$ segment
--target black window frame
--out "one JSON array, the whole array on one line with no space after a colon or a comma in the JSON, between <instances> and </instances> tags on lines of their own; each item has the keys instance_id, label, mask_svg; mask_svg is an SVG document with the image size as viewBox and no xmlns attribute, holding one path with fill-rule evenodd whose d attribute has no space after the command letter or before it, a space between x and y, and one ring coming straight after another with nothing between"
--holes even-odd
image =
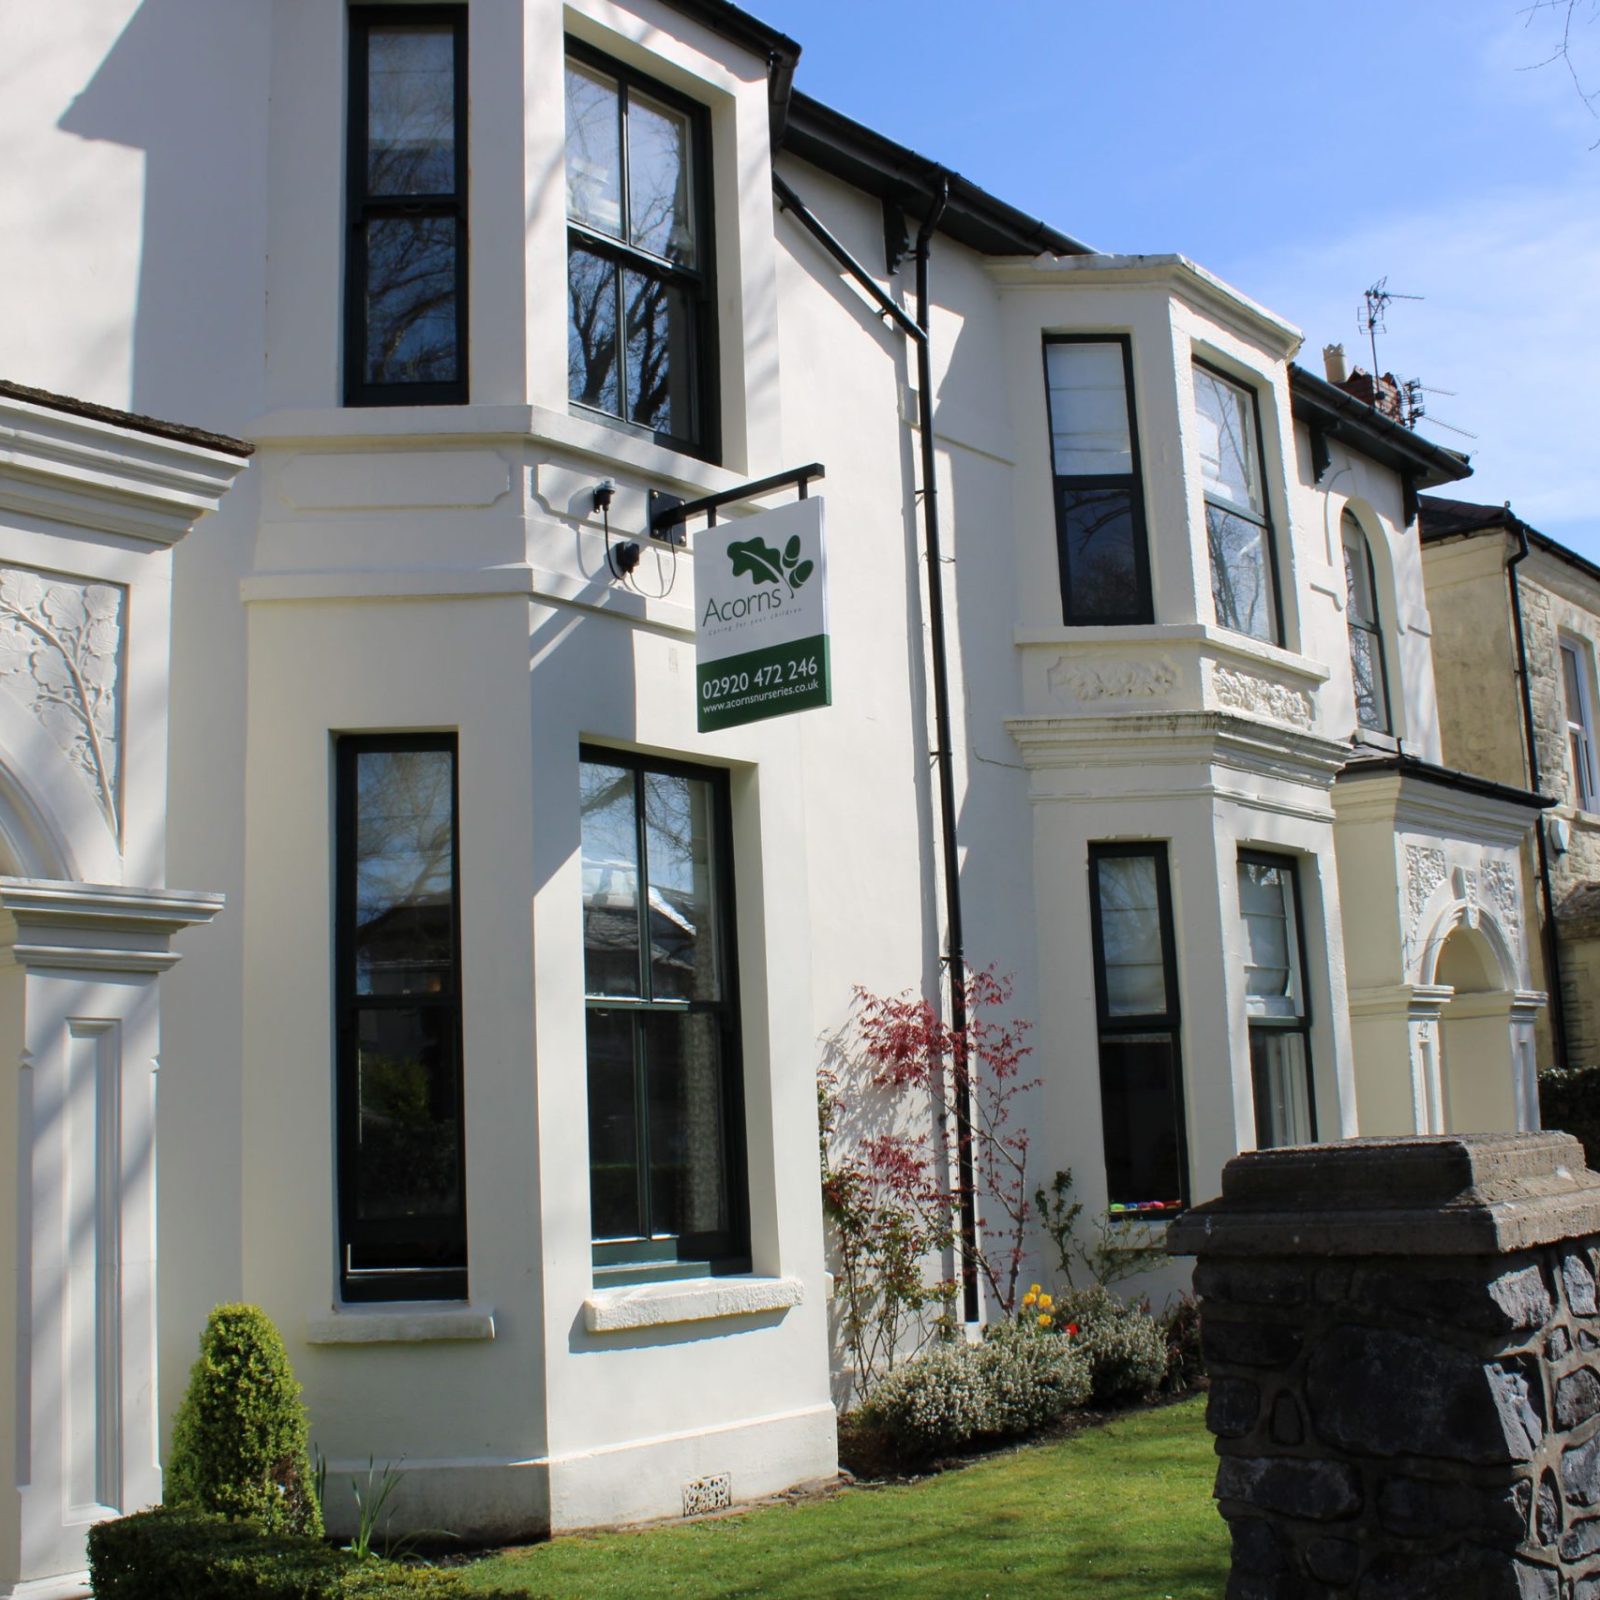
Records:
<instances>
[{"instance_id":1,"label":"black window frame","mask_svg":"<svg viewBox=\"0 0 1600 1600\"><path fill-rule=\"evenodd\" d=\"M591 1217L591 1251L595 1282L611 1284L751 1271L750 1228L730 776L726 769L605 746L581 744L579 763L621 768L633 773L638 872L637 913L640 918L640 997L593 994L584 989L585 1020L594 1013L621 1012L633 1016L635 1105L646 1109L636 1123L637 1185L646 1232L623 1238L594 1238ZM687 1014L717 1016L721 1065L721 1117L727 1227L717 1233L657 1234L650 1229L648 1094L646 1080L649 1060L642 1033L650 1016ZM649 868L643 786L647 774L677 776L709 784L713 798L714 922L723 997L714 1001L653 999L648 918Z\"/></svg>"},{"instance_id":2,"label":"black window frame","mask_svg":"<svg viewBox=\"0 0 1600 1600\"><path fill-rule=\"evenodd\" d=\"M340 1295L350 1303L402 1300L466 1300L468 1296L468 1242L466 1196L465 1089L462 1026L459 761L458 740L454 732L381 735L340 735L335 742L335 983L335 1141ZM357 761L363 753L401 753L428 751L447 752L451 759L452 985L449 993L391 995L358 994L356 978ZM407 1231L425 1249L444 1249L458 1258L448 1266L355 1265L356 1253L397 1251L405 1243L402 1228L360 1220L357 1191L360 1127L359 1031L362 1012L405 1009L434 1010L454 1014L453 1044L456 1074L458 1206L456 1219L408 1219Z\"/></svg>"},{"instance_id":3,"label":"black window frame","mask_svg":"<svg viewBox=\"0 0 1600 1600\"><path fill-rule=\"evenodd\" d=\"M1285 649L1287 636L1280 572L1279 552L1272 510L1272 491L1267 467L1260 391L1256 384L1198 355L1193 355L1192 365L1232 388L1245 393L1250 400L1261 482L1262 512L1258 514L1233 502L1205 494L1208 572L1210 568L1210 513L1211 509L1237 516L1260 527L1271 589L1273 634L1269 639L1235 629L1218 619L1217 625L1228 631ZM1213 604L1215 608L1215 585L1213 580Z\"/></svg>"},{"instance_id":4,"label":"black window frame","mask_svg":"<svg viewBox=\"0 0 1600 1600\"><path fill-rule=\"evenodd\" d=\"M352 6L348 13L348 95L346 207L348 221L344 305L344 404L348 407L446 404L461 405L469 402L468 223L468 105L467 6L458 5ZM455 286L457 378L448 382L372 383L365 378L368 347L367 296L367 226L377 219L453 218L456 225ZM375 28L402 27L450 27L454 44L454 194L373 196L367 192L369 57L370 35Z\"/></svg>"},{"instance_id":5,"label":"black window frame","mask_svg":"<svg viewBox=\"0 0 1600 1600\"><path fill-rule=\"evenodd\" d=\"M577 222L566 214L570 324L570 265L575 244L614 264L616 271L617 329L624 329L623 268L633 270L684 291L693 321L689 388L694 419L689 434L675 434L653 429L573 397L568 386L568 411L709 462L720 461L721 449L716 263L710 108L641 71L569 34L565 39L564 63L571 60L617 81L625 131L627 99L635 90L684 115L690 124L693 150L688 169L696 231L696 267L688 268ZM624 132L620 154L624 214L628 203L628 142ZM618 367L618 394L626 395L626 367ZM619 362L626 359L626 337L619 339ZM562 182L565 195L565 147L563 143Z\"/></svg>"},{"instance_id":6,"label":"black window frame","mask_svg":"<svg viewBox=\"0 0 1600 1600\"><path fill-rule=\"evenodd\" d=\"M1293 954L1299 965L1299 1016L1277 1018L1247 1013L1247 1036L1262 1033L1299 1034L1305 1077L1304 1090L1309 1119L1308 1144L1317 1141L1316 1075L1311 1040L1313 1006L1306 940L1304 904L1298 858L1293 855L1251 848L1240 848L1237 862L1275 869L1286 873L1291 888L1295 938ZM1251 1051L1252 1101L1256 1123L1257 1148L1273 1148L1261 1142L1261 1130L1270 1122L1265 1087L1255 1072L1254 1055Z\"/></svg>"},{"instance_id":7,"label":"black window frame","mask_svg":"<svg viewBox=\"0 0 1600 1600\"><path fill-rule=\"evenodd\" d=\"M1172 1079L1169 1090L1179 1192L1174 1205L1157 1206L1120 1198L1111 1193L1111 1175L1114 1168L1111 1125L1101 1116L1108 1202L1113 1221L1136 1221L1174 1217L1189 1206L1192 1194L1188 1145L1180 999L1167 841L1091 841L1088 853L1091 945L1093 951L1102 1106L1106 1105L1109 1071L1103 1046L1107 1040L1166 1034L1171 1049ZM1103 931L1099 865L1106 859L1150 858L1155 863L1158 920L1166 1009L1160 1013L1113 1015L1109 1002Z\"/></svg>"},{"instance_id":8,"label":"black window frame","mask_svg":"<svg viewBox=\"0 0 1600 1600\"><path fill-rule=\"evenodd\" d=\"M1351 635L1352 687L1355 682L1355 657L1354 634L1358 631L1372 639L1377 665L1380 695L1379 712L1381 721L1373 725L1362 720L1359 694L1355 698L1358 730L1394 737L1394 722L1385 637L1382 598L1379 590L1370 534L1359 518L1347 507L1341 512L1341 550L1348 550L1349 543L1344 536L1347 525L1358 533L1374 615L1371 622L1357 621L1347 584L1346 607L1347 632Z\"/></svg>"},{"instance_id":9,"label":"black window frame","mask_svg":"<svg viewBox=\"0 0 1600 1600\"><path fill-rule=\"evenodd\" d=\"M1044 374L1047 439L1053 482L1052 500L1056 522L1058 567L1064 626L1151 624L1154 620L1153 595L1132 351L1132 336L1124 332L1081 332L1045 334L1040 352ZM1121 350L1131 458L1130 472L1123 474L1062 474L1055 471L1054 425L1049 368L1049 347L1070 344L1116 344ZM1069 564L1063 549L1066 533L1063 511L1066 492L1123 489L1129 491L1137 604L1133 611L1112 615L1093 615L1080 612L1074 607Z\"/></svg>"}]
</instances>

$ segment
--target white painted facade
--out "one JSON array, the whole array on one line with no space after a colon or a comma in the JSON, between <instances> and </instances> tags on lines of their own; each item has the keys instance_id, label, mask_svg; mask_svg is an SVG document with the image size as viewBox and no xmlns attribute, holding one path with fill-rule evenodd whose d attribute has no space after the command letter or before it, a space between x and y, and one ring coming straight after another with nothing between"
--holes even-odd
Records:
<instances>
[{"instance_id":1,"label":"white painted facade","mask_svg":"<svg viewBox=\"0 0 1600 1600\"><path fill-rule=\"evenodd\" d=\"M122 1228L158 1232L143 1283L122 1281L145 1342L130 1433L142 1452L101 1504L126 1510L156 1497L153 1426L169 1423L207 1309L237 1297L262 1304L283 1330L335 1488L373 1457L401 1465L407 1516L484 1538L674 1515L719 1479L741 1500L836 1470L814 1087L821 1037L843 1021L854 989L938 992L942 925L912 351L797 220L773 205L769 62L739 25L653 0L468 4L468 404L342 405L348 13L334 0L195 8L167 0L73 0L73 28L33 7L0 17L0 49L28 66L0 108L0 137L30 229L0 254L0 293L30 313L0 328L0 375L84 399L228 430L256 446L253 467L176 554L166 692L166 553L106 511L91 457L55 469L89 512L0 511L1 560L127 587L126 835L90 856L7 847L16 877L159 890L170 877L228 901L162 983L160 1116L141 1081L139 1139L160 1138L159 1208L146 1167L120 1191ZM1091 1212L1106 1203L1089 846L1160 840L1171 872L1186 1196L1209 1195L1226 1158L1256 1141L1238 852L1293 859L1299 882L1315 1125L1321 1137L1533 1118L1521 1042L1538 999L1499 888L1533 812L1412 769L1345 780L1355 722L1339 523L1350 506L1374 549L1397 737L1359 752L1440 760L1426 601L1392 430L1377 420L1342 440L1308 423L1289 365L1299 334L1184 259L981 249L953 222L933 238L931 345L967 957L1015 976L1015 1010L1036 1024L1035 1178L1070 1165ZM656 1282L597 1280L592 1249L579 745L696 764L728 773L749 1270ZM341 1291L336 1115L335 770L341 737L408 733L455 736L467 1289L463 1299L346 1303ZM707 108L721 450L711 463L573 409L567 389L563 35ZM827 468L833 705L708 736L696 733L691 562L653 543L630 584L613 579L607 538L642 538L650 489L702 496L815 460ZM1042 343L1063 332L1129 339L1153 622L1063 627ZM1198 357L1257 396L1264 489L1280 578L1282 646L1219 627L1209 569L1193 364ZM81 1561L82 1465L44 1457L0 1509L0 1584L69 1583ZM75 1022L34 1043L34 1017L122 1019L77 966L36 973L18 953L0 1019L26 1072L109 1073ZM883 200L844 163L801 159L792 140L778 170L887 292L906 301L911 272L885 273ZM0 662L0 792L27 791L46 819L95 818L92 785L43 760ZM107 895L75 917L135 942L216 913L218 900ZM1458 923L1495 954L1452 1046L1429 1028L1456 999L1444 940ZM98 1393L76 1348L20 1367L72 1399ZM17 925L61 915L54 890L2 881L0 899ZM42 1543L7 1532L43 1489L69 1508ZM154 1010L120 1023L123 1055L148 1070ZM0 1212L0 1251L27 1247L32 1221ZM1445 1055L1488 1099L1449 1092ZM238 465L188 447L215 485ZM63 1193L41 1154L37 1205Z\"/></svg>"}]
</instances>

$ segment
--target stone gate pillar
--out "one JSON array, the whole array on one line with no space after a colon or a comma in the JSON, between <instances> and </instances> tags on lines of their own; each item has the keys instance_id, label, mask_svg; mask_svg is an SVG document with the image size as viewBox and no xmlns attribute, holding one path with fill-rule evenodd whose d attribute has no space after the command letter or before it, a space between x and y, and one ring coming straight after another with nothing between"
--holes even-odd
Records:
<instances>
[{"instance_id":1,"label":"stone gate pillar","mask_svg":"<svg viewBox=\"0 0 1600 1600\"><path fill-rule=\"evenodd\" d=\"M1222 1197L1183 1215L1169 1230L1168 1250L1194 1256L1211 1390L1206 1418L1220 1458L1214 1494L1232 1533L1231 1600L1600 1600L1600 1183L1572 1136L1548 1132L1372 1139L1243 1154L1224 1167Z\"/></svg>"}]
</instances>

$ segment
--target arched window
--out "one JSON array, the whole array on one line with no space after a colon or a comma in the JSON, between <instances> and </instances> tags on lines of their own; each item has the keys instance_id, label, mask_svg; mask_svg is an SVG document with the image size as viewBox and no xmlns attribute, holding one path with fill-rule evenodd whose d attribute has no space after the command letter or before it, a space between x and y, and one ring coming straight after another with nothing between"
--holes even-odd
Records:
<instances>
[{"instance_id":1,"label":"arched window","mask_svg":"<svg viewBox=\"0 0 1600 1600\"><path fill-rule=\"evenodd\" d=\"M1347 599L1347 619L1356 710L1359 728L1388 734L1393 731L1374 565L1366 533L1353 513L1346 508L1342 517L1342 538Z\"/></svg>"}]
</instances>

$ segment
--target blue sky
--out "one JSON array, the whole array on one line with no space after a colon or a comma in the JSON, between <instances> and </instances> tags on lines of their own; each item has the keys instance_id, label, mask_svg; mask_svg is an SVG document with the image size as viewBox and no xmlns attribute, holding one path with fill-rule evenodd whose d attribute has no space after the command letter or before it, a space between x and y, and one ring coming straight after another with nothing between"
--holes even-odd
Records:
<instances>
[{"instance_id":1,"label":"blue sky","mask_svg":"<svg viewBox=\"0 0 1600 1600\"><path fill-rule=\"evenodd\" d=\"M1424 300L1395 302L1378 349L1382 366L1433 388L1420 432L1471 454L1476 474L1455 490L1465 499L1511 503L1525 520L1600 562L1600 148L1600 130L1561 64L1534 68L1554 47L1558 18L1524 0L1354 0L1319 6L1296 0L1005 0L981 7L953 0L747 0L753 11L803 44L797 86L1104 251L1181 251L1296 323L1307 337L1300 360L1320 373L1322 344L1341 340L1353 359L1370 364L1355 318L1362 291L1377 279ZM1600 89L1600 0L1578 0L1575 58L1591 89Z\"/></svg>"}]
</instances>

